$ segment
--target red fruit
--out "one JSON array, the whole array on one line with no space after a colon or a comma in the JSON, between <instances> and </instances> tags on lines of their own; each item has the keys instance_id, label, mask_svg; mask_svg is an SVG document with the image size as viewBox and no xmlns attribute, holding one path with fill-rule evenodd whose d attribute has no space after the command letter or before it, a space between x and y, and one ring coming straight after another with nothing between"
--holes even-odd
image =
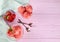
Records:
<instances>
[{"instance_id":1,"label":"red fruit","mask_svg":"<svg viewBox=\"0 0 60 42\"><path fill-rule=\"evenodd\" d=\"M9 29L7 33L9 37L14 37L12 38L19 39L22 35L22 29L18 24L17 26L13 26L13 27Z\"/></svg>"},{"instance_id":2,"label":"red fruit","mask_svg":"<svg viewBox=\"0 0 60 42\"><path fill-rule=\"evenodd\" d=\"M5 16L4 14L4 19L7 21L12 22L16 17L15 13L12 12L12 11L7 11Z\"/></svg>"},{"instance_id":3,"label":"red fruit","mask_svg":"<svg viewBox=\"0 0 60 42\"><path fill-rule=\"evenodd\" d=\"M27 6L22 7L24 6L20 6L18 9L18 12L25 18L29 18L31 16L32 12L32 6L30 5L25 5Z\"/></svg>"},{"instance_id":4,"label":"red fruit","mask_svg":"<svg viewBox=\"0 0 60 42\"><path fill-rule=\"evenodd\" d=\"M21 6L19 7L18 8L18 12L22 14L23 14L26 9L24 8L26 7Z\"/></svg>"},{"instance_id":5,"label":"red fruit","mask_svg":"<svg viewBox=\"0 0 60 42\"><path fill-rule=\"evenodd\" d=\"M26 7L26 11L30 13L31 15L32 13L32 6L31 5L27 5Z\"/></svg>"},{"instance_id":6,"label":"red fruit","mask_svg":"<svg viewBox=\"0 0 60 42\"><path fill-rule=\"evenodd\" d=\"M24 12L24 14L22 15L24 18L28 18L32 15L28 12Z\"/></svg>"}]
</instances>

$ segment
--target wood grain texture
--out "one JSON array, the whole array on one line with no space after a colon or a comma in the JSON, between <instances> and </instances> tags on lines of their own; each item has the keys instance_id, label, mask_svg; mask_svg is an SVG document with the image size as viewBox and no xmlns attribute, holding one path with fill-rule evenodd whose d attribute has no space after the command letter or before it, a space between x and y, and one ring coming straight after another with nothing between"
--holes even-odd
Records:
<instances>
[{"instance_id":1,"label":"wood grain texture","mask_svg":"<svg viewBox=\"0 0 60 42\"><path fill-rule=\"evenodd\" d=\"M24 37L16 42L25 42L23 41L28 42L60 42L60 0L30 0L30 3L33 7L33 14L31 18L28 20L31 22L33 22L33 27L31 28L31 32L27 33L26 31L25 34L22 36ZM27 20L26 19L26 21L27 21Z\"/></svg>"}]
</instances>

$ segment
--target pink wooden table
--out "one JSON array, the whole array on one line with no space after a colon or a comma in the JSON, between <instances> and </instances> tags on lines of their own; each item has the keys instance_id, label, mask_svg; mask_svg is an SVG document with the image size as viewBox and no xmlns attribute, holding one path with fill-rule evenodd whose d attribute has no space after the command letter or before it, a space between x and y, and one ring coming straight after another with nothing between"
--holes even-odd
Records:
<instances>
[{"instance_id":1,"label":"pink wooden table","mask_svg":"<svg viewBox=\"0 0 60 42\"><path fill-rule=\"evenodd\" d=\"M32 22L33 22L33 27L31 28L31 32L27 33L25 30L24 33L23 37L19 40L16 42L60 42L60 0L31 0L30 3L33 7L33 14L31 18L27 20L25 19L21 19L23 20L27 22L27 21Z\"/></svg>"}]
</instances>

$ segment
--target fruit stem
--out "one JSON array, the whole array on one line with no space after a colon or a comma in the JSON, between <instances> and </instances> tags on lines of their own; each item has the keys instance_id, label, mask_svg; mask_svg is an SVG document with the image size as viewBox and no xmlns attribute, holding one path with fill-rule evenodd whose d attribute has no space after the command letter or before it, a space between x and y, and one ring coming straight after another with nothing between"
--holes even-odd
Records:
<instances>
[{"instance_id":1,"label":"fruit stem","mask_svg":"<svg viewBox=\"0 0 60 42\"><path fill-rule=\"evenodd\" d=\"M10 25L6 22L6 23L9 27L9 28L12 32L12 29Z\"/></svg>"},{"instance_id":2,"label":"fruit stem","mask_svg":"<svg viewBox=\"0 0 60 42\"><path fill-rule=\"evenodd\" d=\"M10 31L12 31L11 25L10 27Z\"/></svg>"}]
</instances>

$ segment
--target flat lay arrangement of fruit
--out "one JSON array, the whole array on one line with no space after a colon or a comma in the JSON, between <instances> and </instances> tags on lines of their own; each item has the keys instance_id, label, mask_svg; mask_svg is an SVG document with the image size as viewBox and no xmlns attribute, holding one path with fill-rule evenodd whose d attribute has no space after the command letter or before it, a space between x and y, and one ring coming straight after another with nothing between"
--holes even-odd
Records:
<instances>
[{"instance_id":1,"label":"flat lay arrangement of fruit","mask_svg":"<svg viewBox=\"0 0 60 42\"><path fill-rule=\"evenodd\" d=\"M0 37L1 40L0 40L0 42L16 42L16 40L20 39L22 37L24 31L23 30L22 26L17 24L15 25L15 24L13 25L8 24L14 22L15 19L15 20L18 14L22 16L23 19L29 19L32 16L32 11L33 11L33 9L32 6L28 3L29 0L28 1L27 0L24 0L24 1L21 0L20 1L19 0L13 0L20 4L20 5L18 5L18 7L16 7L16 10L13 9L13 8L10 8L11 6L7 6L8 9L4 10L3 13L0 12L2 14L0 16L2 18L0 19L0 29L1 31L0 31L1 32L0 35L2 36ZM25 23L25 22L23 22L20 18L17 18L16 22L17 21L17 23L22 24L25 28L27 32L30 32L30 28L29 27L32 27L32 23ZM29 26L28 28L27 26ZM4 39L3 37L5 37ZM3 29L6 28L6 29ZM26 1L24 2L24 1ZM16 11L16 10L18 10ZM26 25L28 25L26 26ZM9 1L9 0L8 0ZM10 1L11 2L11 1ZM19 2L18 2L19 1ZM9 4L10 5L10 4ZM16 12L17 12L17 13ZM11 39L11 40L10 40Z\"/></svg>"}]
</instances>

